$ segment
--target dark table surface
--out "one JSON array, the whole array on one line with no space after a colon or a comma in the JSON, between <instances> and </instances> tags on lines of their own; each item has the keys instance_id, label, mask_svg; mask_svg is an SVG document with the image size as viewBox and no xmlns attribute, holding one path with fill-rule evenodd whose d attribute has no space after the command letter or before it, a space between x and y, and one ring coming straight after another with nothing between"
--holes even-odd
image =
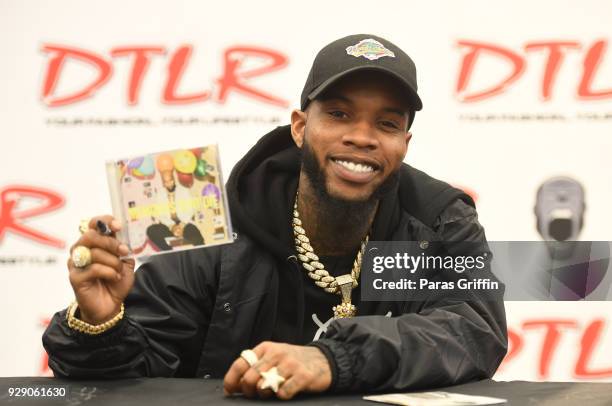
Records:
<instances>
[{"instance_id":1,"label":"dark table surface","mask_svg":"<svg viewBox=\"0 0 612 406\"><path fill-rule=\"evenodd\" d=\"M113 405L111 406L132 405L154 406L159 405L218 405L278 404L279 400L250 400L238 396L227 398L223 396L222 380L151 378L108 381L80 381L33 377L0 377L0 405L65 405L76 406ZM504 382L485 380L477 382L440 389L450 392L503 398L508 400L507 404L515 406L544 405L612 406L612 383L531 382L518 381ZM363 400L360 394L336 395L301 396L289 402L304 405L372 405L380 404ZM67 386L70 393L67 399L9 397L9 388L33 388L43 386L61 386Z\"/></svg>"}]
</instances>

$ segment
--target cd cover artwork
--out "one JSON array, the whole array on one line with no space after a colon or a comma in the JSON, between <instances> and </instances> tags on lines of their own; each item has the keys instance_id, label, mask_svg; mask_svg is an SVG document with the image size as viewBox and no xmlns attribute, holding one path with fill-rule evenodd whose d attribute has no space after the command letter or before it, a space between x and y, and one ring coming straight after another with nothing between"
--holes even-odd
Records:
<instances>
[{"instance_id":1,"label":"cd cover artwork","mask_svg":"<svg viewBox=\"0 0 612 406\"><path fill-rule=\"evenodd\" d=\"M219 163L218 147L214 145L204 147L161 152L125 159L107 162L106 166L113 213L116 219L122 222L123 227L117 237L130 248L132 256L140 258L156 254L232 242L233 238L226 195Z\"/></svg>"}]
</instances>

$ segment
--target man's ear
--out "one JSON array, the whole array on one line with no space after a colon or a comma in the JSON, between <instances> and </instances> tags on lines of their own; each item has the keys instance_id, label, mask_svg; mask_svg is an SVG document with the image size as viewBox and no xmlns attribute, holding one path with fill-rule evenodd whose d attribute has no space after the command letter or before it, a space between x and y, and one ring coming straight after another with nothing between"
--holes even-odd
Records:
<instances>
[{"instance_id":1,"label":"man's ear","mask_svg":"<svg viewBox=\"0 0 612 406\"><path fill-rule=\"evenodd\" d=\"M406 146L407 148L412 137L412 133L409 131L407 131L405 137Z\"/></svg>"},{"instance_id":2,"label":"man's ear","mask_svg":"<svg viewBox=\"0 0 612 406\"><path fill-rule=\"evenodd\" d=\"M403 159L405 159L406 155L407 155L409 143L412 137L412 133L410 131L406 131L405 136L404 134L405 140L405 146L403 155Z\"/></svg>"},{"instance_id":3,"label":"man's ear","mask_svg":"<svg viewBox=\"0 0 612 406\"><path fill-rule=\"evenodd\" d=\"M304 140L306 121L307 116L306 112L296 109L292 111L291 118L291 129L292 137L294 141L298 148L302 148Z\"/></svg>"}]
</instances>

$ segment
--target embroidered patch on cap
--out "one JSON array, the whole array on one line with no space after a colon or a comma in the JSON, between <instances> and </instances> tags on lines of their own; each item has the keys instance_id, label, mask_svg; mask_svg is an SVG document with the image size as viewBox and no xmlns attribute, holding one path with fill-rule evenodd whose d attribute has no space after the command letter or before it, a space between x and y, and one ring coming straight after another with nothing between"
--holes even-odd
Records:
<instances>
[{"instance_id":1,"label":"embroidered patch on cap","mask_svg":"<svg viewBox=\"0 0 612 406\"><path fill-rule=\"evenodd\" d=\"M388 49L384 47L384 45L377 41L370 38L362 40L355 45L347 47L346 50L347 54L357 57L363 56L370 60L375 60L387 56L391 57L395 57L394 53Z\"/></svg>"}]
</instances>

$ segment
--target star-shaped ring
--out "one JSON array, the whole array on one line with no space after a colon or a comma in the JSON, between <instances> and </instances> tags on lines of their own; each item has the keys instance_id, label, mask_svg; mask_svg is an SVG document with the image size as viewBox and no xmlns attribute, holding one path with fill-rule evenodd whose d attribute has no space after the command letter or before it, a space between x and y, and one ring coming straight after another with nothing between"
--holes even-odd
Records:
<instances>
[{"instance_id":1,"label":"star-shaped ring","mask_svg":"<svg viewBox=\"0 0 612 406\"><path fill-rule=\"evenodd\" d=\"M274 367L269 370L261 373L261 377L262 376L264 380L261 385L261 389L265 389L270 388L276 394L280 386L286 379L280 375L279 375L277 367Z\"/></svg>"}]
</instances>

